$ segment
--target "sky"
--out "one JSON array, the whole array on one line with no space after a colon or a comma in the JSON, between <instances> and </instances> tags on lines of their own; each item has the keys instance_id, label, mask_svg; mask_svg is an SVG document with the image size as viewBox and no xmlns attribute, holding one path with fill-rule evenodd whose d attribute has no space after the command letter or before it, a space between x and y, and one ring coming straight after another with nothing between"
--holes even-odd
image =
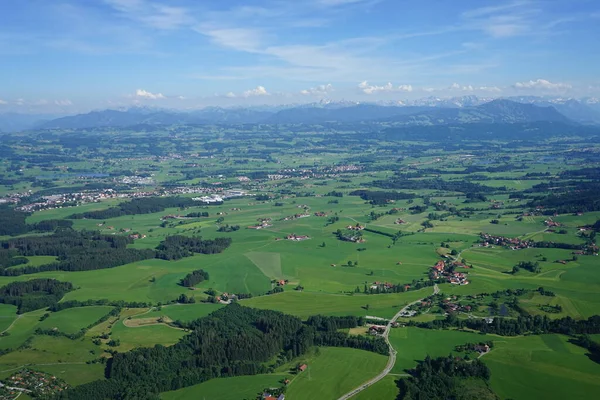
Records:
<instances>
[{"instance_id":1,"label":"sky","mask_svg":"<svg viewBox=\"0 0 600 400\"><path fill-rule=\"evenodd\" d=\"M522 95L573 97L600 96L600 2L594 0L221 0L0 0L0 112L70 113L137 105L189 109L214 105L223 106L306 103L325 99L369 102L406 99L476 95L486 97Z\"/></svg>"}]
</instances>

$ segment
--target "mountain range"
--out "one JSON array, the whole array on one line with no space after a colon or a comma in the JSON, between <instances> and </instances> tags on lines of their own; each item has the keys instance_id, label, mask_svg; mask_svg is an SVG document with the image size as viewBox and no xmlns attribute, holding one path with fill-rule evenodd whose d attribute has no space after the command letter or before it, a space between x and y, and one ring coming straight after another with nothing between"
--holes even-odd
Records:
<instances>
[{"instance_id":1,"label":"mountain range","mask_svg":"<svg viewBox=\"0 0 600 400\"><path fill-rule=\"evenodd\" d=\"M324 100L309 104L271 107L267 106L257 107L235 108L208 107L203 109L185 112L181 111L143 107L137 107L121 110L104 110L57 118L49 115L9 114L0 114L0 131L7 132L41 129L78 129L102 127L124 127L138 125L209 124L252 124L256 123L275 124L320 123L332 122L347 123L369 121L411 126L469 123L522 123L544 121L593 125L600 124L600 102L595 99L558 99L527 96L493 100L471 96L465 96L447 99L429 98L410 101L378 103L334 102Z\"/></svg>"}]
</instances>

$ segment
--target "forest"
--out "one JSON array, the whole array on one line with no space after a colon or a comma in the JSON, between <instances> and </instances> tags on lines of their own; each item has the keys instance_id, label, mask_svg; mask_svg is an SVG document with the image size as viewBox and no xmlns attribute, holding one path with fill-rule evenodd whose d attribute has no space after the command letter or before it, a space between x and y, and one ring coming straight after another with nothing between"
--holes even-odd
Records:
<instances>
[{"instance_id":1,"label":"forest","mask_svg":"<svg viewBox=\"0 0 600 400\"><path fill-rule=\"evenodd\" d=\"M18 308L17 313L21 314L30 311L51 306L59 302L66 293L75 289L70 282L63 282L53 279L32 279L32 280L21 282L12 282L5 286L0 288L0 303L16 305Z\"/></svg>"},{"instance_id":2,"label":"forest","mask_svg":"<svg viewBox=\"0 0 600 400\"><path fill-rule=\"evenodd\" d=\"M26 224L26 219L30 214L13 209L6 206L0 206L0 236L13 236L25 234L31 232L50 232L60 227L65 228L72 227L73 223L72 221L64 220L46 220L31 224Z\"/></svg>"},{"instance_id":3,"label":"forest","mask_svg":"<svg viewBox=\"0 0 600 400\"><path fill-rule=\"evenodd\" d=\"M172 207L183 208L190 207L197 204L191 198L175 197L148 197L146 198L139 198L119 204L118 206L109 208L105 210L91 211L77 214L73 214L67 218L74 219L108 219L126 215L148 214L163 211L167 208L174 208Z\"/></svg>"},{"instance_id":4,"label":"forest","mask_svg":"<svg viewBox=\"0 0 600 400\"><path fill-rule=\"evenodd\" d=\"M272 368L267 364L274 356L282 354L288 361L303 354L314 345L355 347L373 351L384 349L387 355L387 344L380 338L356 337L332 330L336 327L352 326L362 320L355 317L309 317L310 323L303 323L300 319L276 311L252 309L234 303L188 325L192 332L170 348L160 345L151 348L139 348L126 353L116 353L107 365L106 373L108 379L96 381L73 388L58 395L59 399L75 399L102 400L108 398L146 399L155 398L157 393L189 386L218 377L249 375L269 372Z\"/></svg>"},{"instance_id":5,"label":"forest","mask_svg":"<svg viewBox=\"0 0 600 400\"><path fill-rule=\"evenodd\" d=\"M157 246L156 250L148 249L128 249L127 245L133 243L133 239L125 236L111 235L105 235L95 231L77 231L70 229L58 229L54 234L45 236L29 236L21 238L15 238L0 242L0 275L7 276L16 276L46 271L85 271L110 268L152 258L158 258L166 260L174 260L191 256L195 253L210 254L220 253L231 244L231 238L217 238L213 240L203 240L198 237L188 237L177 235L168 237ZM22 264L23 256L41 256L56 256L58 261L38 266L24 266L16 268L8 268Z\"/></svg>"},{"instance_id":6,"label":"forest","mask_svg":"<svg viewBox=\"0 0 600 400\"><path fill-rule=\"evenodd\" d=\"M479 360L467 361L450 356L433 359L427 356L424 361L419 362L416 368L409 371L410 377L398 380L397 384L400 390L397 400L439 400L462 399L493 400L499 399L489 387L489 381L491 374L489 368ZM462 385L462 380L469 380L469 385ZM474 380L479 380L481 385L474 385ZM469 393L472 389L474 393Z\"/></svg>"},{"instance_id":7,"label":"forest","mask_svg":"<svg viewBox=\"0 0 600 400\"><path fill-rule=\"evenodd\" d=\"M167 260L175 260L190 256L191 256L195 253L208 254L213 254L220 253L226 249L231 245L232 239L230 238L217 238L203 241L201 237L190 237L179 235L172 235L174 236L169 236L157 246L156 258Z\"/></svg>"}]
</instances>

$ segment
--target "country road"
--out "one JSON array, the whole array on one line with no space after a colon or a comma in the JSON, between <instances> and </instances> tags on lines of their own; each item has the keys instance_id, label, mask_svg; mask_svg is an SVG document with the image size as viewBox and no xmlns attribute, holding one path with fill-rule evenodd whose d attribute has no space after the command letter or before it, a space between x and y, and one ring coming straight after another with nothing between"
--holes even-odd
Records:
<instances>
[{"instance_id":1,"label":"country road","mask_svg":"<svg viewBox=\"0 0 600 400\"><path fill-rule=\"evenodd\" d=\"M382 372L373 378L339 398L338 400L347 400L384 378L391 371L395 364L397 352L390 343L389 338L389 334L392 324L411 306L423 300L422 298L407 305L403 308L389 321L383 334L383 336L389 348L389 353L390 355L386 366ZM439 289L436 283L434 286L433 294L439 293Z\"/></svg>"}]
</instances>

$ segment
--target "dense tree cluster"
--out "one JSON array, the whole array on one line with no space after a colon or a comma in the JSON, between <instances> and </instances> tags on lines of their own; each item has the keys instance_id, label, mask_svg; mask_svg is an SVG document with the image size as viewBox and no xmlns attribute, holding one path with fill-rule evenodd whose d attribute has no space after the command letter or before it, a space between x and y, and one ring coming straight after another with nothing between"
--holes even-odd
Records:
<instances>
[{"instance_id":1,"label":"dense tree cluster","mask_svg":"<svg viewBox=\"0 0 600 400\"><path fill-rule=\"evenodd\" d=\"M217 238L208 240L204 240L200 237L190 237L179 235L172 236L169 236L157 246L157 252L156 257L161 259L170 260L175 260L190 256L191 256L195 253L210 254L215 254L220 253L224 250L229 247L232 241L231 238Z\"/></svg>"},{"instance_id":2,"label":"dense tree cluster","mask_svg":"<svg viewBox=\"0 0 600 400\"><path fill-rule=\"evenodd\" d=\"M226 225L222 225L216 230L219 232L234 232L239 230L241 226L237 225L233 225L225 224Z\"/></svg>"},{"instance_id":3,"label":"dense tree cluster","mask_svg":"<svg viewBox=\"0 0 600 400\"><path fill-rule=\"evenodd\" d=\"M60 227L65 228L72 227L73 221L53 219L55 220L46 220L31 224L26 224L26 219L30 214L13 209L6 206L0 206L0 236L14 236L23 234L34 231L45 232L50 232Z\"/></svg>"},{"instance_id":4,"label":"dense tree cluster","mask_svg":"<svg viewBox=\"0 0 600 400\"><path fill-rule=\"evenodd\" d=\"M435 329L455 327L460 328L467 328L479 331L483 333L489 333L504 336L512 336L528 334L535 334L556 333L568 335L583 334L595 334L600 333L600 316L596 315L591 317L586 320L575 320L570 317L566 317L559 319L550 319L546 316L537 315L533 316L527 315L522 315L515 319L495 317L490 324L484 319L458 319L454 314L450 314L443 320L438 320L422 323L418 323L410 322L409 324L424 328Z\"/></svg>"},{"instance_id":5,"label":"dense tree cluster","mask_svg":"<svg viewBox=\"0 0 600 400\"><path fill-rule=\"evenodd\" d=\"M312 326L316 329L320 331L336 331L340 329L354 328L365 324L365 320L363 317L349 316L335 317L337 316L331 316L315 315L317 316L312 316L307 319L306 324Z\"/></svg>"},{"instance_id":6,"label":"dense tree cluster","mask_svg":"<svg viewBox=\"0 0 600 400\"><path fill-rule=\"evenodd\" d=\"M18 282L12 282L0 289L0 303L16 305L18 309L17 313L22 313L50 306L58 303L66 293L73 290L73 285L69 282L63 282L53 279L33 279L28 281Z\"/></svg>"},{"instance_id":7,"label":"dense tree cluster","mask_svg":"<svg viewBox=\"0 0 600 400\"><path fill-rule=\"evenodd\" d=\"M115 300L111 301L107 299L99 299L97 300L89 299L84 301L75 300L71 300L65 301L51 305L47 310L55 312L71 308L83 307L92 306L111 306L119 308L144 308L152 306L152 303L142 302L129 302L121 300Z\"/></svg>"},{"instance_id":8,"label":"dense tree cluster","mask_svg":"<svg viewBox=\"0 0 600 400\"><path fill-rule=\"evenodd\" d=\"M543 207L543 214L548 215L552 215L556 213L562 214L566 213L585 212L597 211L600 210L600 185L587 182L582 189L568 190L562 194L551 194L545 197L536 199L527 204L531 207Z\"/></svg>"},{"instance_id":9,"label":"dense tree cluster","mask_svg":"<svg viewBox=\"0 0 600 400\"><path fill-rule=\"evenodd\" d=\"M190 207L195 205L194 201L190 198L176 197L149 197L134 199L128 202L122 203L115 207L112 207L105 210L90 211L69 216L70 219L106 219L129 215L147 214L164 211L167 208L171 208L176 207L181 208Z\"/></svg>"},{"instance_id":10,"label":"dense tree cluster","mask_svg":"<svg viewBox=\"0 0 600 400\"><path fill-rule=\"evenodd\" d=\"M32 236L11 239L0 242L0 275L9 276L15 276L46 271L83 271L116 267L134 262L152 258L158 258L168 260L174 260L190 256L196 253L211 254L220 253L231 244L231 238L218 238L210 240L203 240L197 237L175 236L168 237L157 246L156 250L148 249L131 249L126 246L133 243L133 239L125 236L105 235L95 231L77 231L70 229L58 229L54 234L45 236ZM58 261L38 266L26 266L18 268L7 268L16 265L23 264L22 256L56 256Z\"/></svg>"},{"instance_id":11,"label":"dense tree cluster","mask_svg":"<svg viewBox=\"0 0 600 400\"><path fill-rule=\"evenodd\" d=\"M403 200L412 199L416 198L414 193L393 192L389 191L374 191L361 189L350 192L349 195L354 196L358 196L362 199L369 202L374 205L381 205L388 204L392 200Z\"/></svg>"},{"instance_id":12,"label":"dense tree cluster","mask_svg":"<svg viewBox=\"0 0 600 400\"><path fill-rule=\"evenodd\" d=\"M195 270L184 277L180 280L180 284L185 287L192 287L197 284L209 279L209 273L201 269L199 270Z\"/></svg>"},{"instance_id":13,"label":"dense tree cluster","mask_svg":"<svg viewBox=\"0 0 600 400\"><path fill-rule=\"evenodd\" d=\"M460 180L446 181L442 179L423 179L421 180L407 179L401 175L397 176L397 177L385 180L378 180L371 182L374 186L386 189L424 190L435 190L447 192L480 193L491 193L499 191L505 191L507 187L500 187L496 188L475 183L464 180Z\"/></svg>"},{"instance_id":14,"label":"dense tree cluster","mask_svg":"<svg viewBox=\"0 0 600 400\"><path fill-rule=\"evenodd\" d=\"M416 368L410 371L411 377L397 381L400 393L397 399L402 400L431 400L464 399L492 400L500 399L493 392L489 386L489 381L491 374L489 369L483 362L476 360L470 362L450 356L432 359L428 356L424 361L420 362ZM479 385L475 385L475 380L479 380ZM472 390L476 390L476 393L468 393Z\"/></svg>"},{"instance_id":15,"label":"dense tree cluster","mask_svg":"<svg viewBox=\"0 0 600 400\"><path fill-rule=\"evenodd\" d=\"M186 214L185 217L190 218L194 218L209 217L209 213L207 212L193 212Z\"/></svg>"},{"instance_id":16,"label":"dense tree cluster","mask_svg":"<svg viewBox=\"0 0 600 400\"><path fill-rule=\"evenodd\" d=\"M15 276L40 272L61 270L66 271L80 271L110 268L133 262L155 257L155 250L128 249L125 247L133 241L128 237L113 235L104 235L94 231L77 231L70 229L59 229L54 234L45 236L31 236L12 239L0 242L0 261L2 258L1 253L11 253L21 256L56 256L58 261L38 266L27 266L19 268L8 268L4 265L0 265L0 275Z\"/></svg>"},{"instance_id":17,"label":"dense tree cluster","mask_svg":"<svg viewBox=\"0 0 600 400\"><path fill-rule=\"evenodd\" d=\"M311 324L303 323L298 318L273 311L247 308L235 303L212 313L207 317L184 324L192 333L170 348L158 345L153 348L139 348L126 353L116 353L107 366L107 379L81 385L60 394L60 399L75 399L102 400L107 398L154 399L157 393L192 385L217 377L260 374L270 372L269 361L279 353L290 359L303 354L313 345L336 346L348 346L387 354L387 345L383 339L350 336L332 329L337 326L349 326L360 321L357 317L334 318L325 322L329 317L314 317ZM316 330L315 325L319 326L322 330Z\"/></svg>"}]
</instances>

